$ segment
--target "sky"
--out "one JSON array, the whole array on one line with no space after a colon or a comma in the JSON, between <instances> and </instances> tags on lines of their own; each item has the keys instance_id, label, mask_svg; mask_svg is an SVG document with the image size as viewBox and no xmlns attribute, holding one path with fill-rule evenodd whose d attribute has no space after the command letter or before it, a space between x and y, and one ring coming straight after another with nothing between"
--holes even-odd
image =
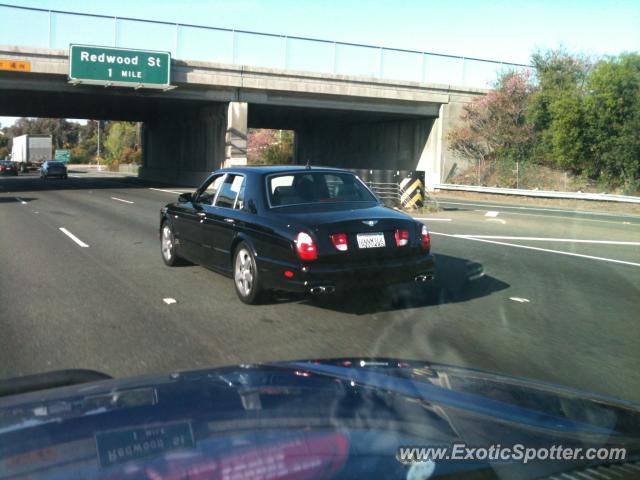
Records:
<instances>
[{"instance_id":1,"label":"sky","mask_svg":"<svg viewBox=\"0 0 640 480\"><path fill-rule=\"evenodd\" d=\"M640 0L458 0L184 0L180 1L162 0L4 0L7 4L182 23L288 35L447 54L527 64L532 51L563 46L570 51L596 56L619 54L623 51L640 51ZM0 117L0 123L5 127L12 119Z\"/></svg>"}]
</instances>

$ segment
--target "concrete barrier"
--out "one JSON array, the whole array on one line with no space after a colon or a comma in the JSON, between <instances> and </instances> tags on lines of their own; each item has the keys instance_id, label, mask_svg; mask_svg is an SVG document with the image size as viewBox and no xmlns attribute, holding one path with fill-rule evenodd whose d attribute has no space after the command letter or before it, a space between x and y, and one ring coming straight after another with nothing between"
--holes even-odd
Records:
<instances>
[{"instance_id":1,"label":"concrete barrier","mask_svg":"<svg viewBox=\"0 0 640 480\"><path fill-rule=\"evenodd\" d=\"M120 164L118 167L118 172L121 173L125 173L138 174L138 169L139 171L140 166L136 164Z\"/></svg>"}]
</instances>

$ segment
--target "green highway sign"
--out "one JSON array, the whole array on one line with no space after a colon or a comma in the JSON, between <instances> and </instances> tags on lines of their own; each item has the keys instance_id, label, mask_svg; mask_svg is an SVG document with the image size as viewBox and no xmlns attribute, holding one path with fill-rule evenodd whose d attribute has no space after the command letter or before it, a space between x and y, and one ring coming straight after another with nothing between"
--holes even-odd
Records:
<instances>
[{"instance_id":1,"label":"green highway sign","mask_svg":"<svg viewBox=\"0 0 640 480\"><path fill-rule=\"evenodd\" d=\"M169 52L162 52L82 45L72 45L69 50L69 78L71 83L78 84L90 84L108 86L120 86L138 88L147 88L170 89L171 56Z\"/></svg>"},{"instance_id":2,"label":"green highway sign","mask_svg":"<svg viewBox=\"0 0 640 480\"><path fill-rule=\"evenodd\" d=\"M63 162L69 162L70 157L70 153L68 149L56 149L55 152L55 160Z\"/></svg>"}]
</instances>

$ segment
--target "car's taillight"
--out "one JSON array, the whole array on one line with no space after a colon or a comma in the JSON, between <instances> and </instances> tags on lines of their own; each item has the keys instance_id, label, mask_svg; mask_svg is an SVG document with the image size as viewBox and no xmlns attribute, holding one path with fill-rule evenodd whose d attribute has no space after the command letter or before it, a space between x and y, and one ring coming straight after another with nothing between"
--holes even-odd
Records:
<instances>
[{"instance_id":1,"label":"car's taillight","mask_svg":"<svg viewBox=\"0 0 640 480\"><path fill-rule=\"evenodd\" d=\"M347 235L343 233L337 233L330 236L333 244L337 250L342 251L347 251L348 247L347 240Z\"/></svg>"},{"instance_id":2,"label":"car's taillight","mask_svg":"<svg viewBox=\"0 0 640 480\"><path fill-rule=\"evenodd\" d=\"M395 236L396 244L398 247L407 245L409 242L409 231L407 230L401 230L397 229L395 232Z\"/></svg>"},{"instance_id":3,"label":"car's taillight","mask_svg":"<svg viewBox=\"0 0 640 480\"><path fill-rule=\"evenodd\" d=\"M429 232L426 226L427 225L422 225L421 230L421 246L422 250L427 251L431 250L430 249L430 237Z\"/></svg>"},{"instance_id":4,"label":"car's taillight","mask_svg":"<svg viewBox=\"0 0 640 480\"><path fill-rule=\"evenodd\" d=\"M306 261L312 261L317 259L317 249L310 235L304 232L300 232L297 236L295 242L297 251L299 256L301 260Z\"/></svg>"},{"instance_id":5,"label":"car's taillight","mask_svg":"<svg viewBox=\"0 0 640 480\"><path fill-rule=\"evenodd\" d=\"M0 166L0 171L4 171L5 169L5 167L4 166Z\"/></svg>"}]
</instances>

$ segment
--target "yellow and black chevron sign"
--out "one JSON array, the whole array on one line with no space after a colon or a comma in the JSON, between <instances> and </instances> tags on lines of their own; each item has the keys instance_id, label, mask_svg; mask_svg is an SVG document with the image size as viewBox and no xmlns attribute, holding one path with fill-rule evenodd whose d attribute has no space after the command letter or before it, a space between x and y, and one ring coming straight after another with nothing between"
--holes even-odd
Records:
<instances>
[{"instance_id":1,"label":"yellow and black chevron sign","mask_svg":"<svg viewBox=\"0 0 640 480\"><path fill-rule=\"evenodd\" d=\"M422 180L408 177L404 179L400 182L400 202L403 208L419 208L423 206L423 185Z\"/></svg>"}]
</instances>

